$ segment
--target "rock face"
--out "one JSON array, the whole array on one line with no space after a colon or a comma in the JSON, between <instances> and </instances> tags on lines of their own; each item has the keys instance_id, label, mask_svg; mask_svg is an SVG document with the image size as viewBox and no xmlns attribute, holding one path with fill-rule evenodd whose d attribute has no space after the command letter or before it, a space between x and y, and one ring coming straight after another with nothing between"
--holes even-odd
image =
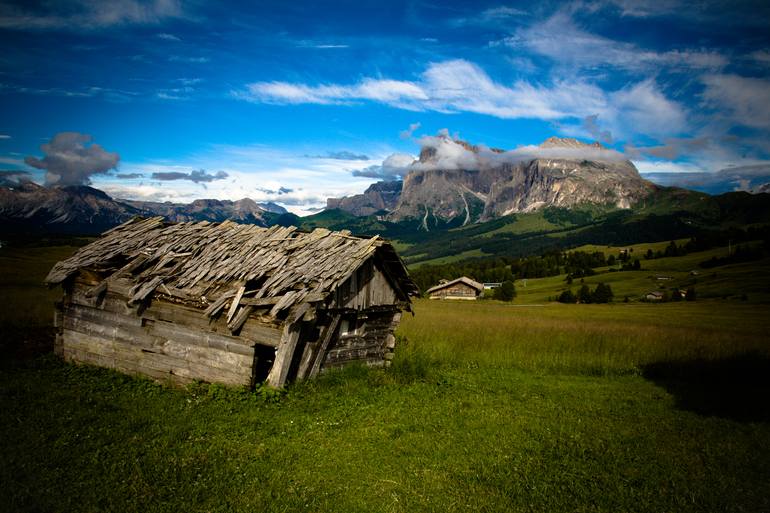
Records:
<instances>
[{"instance_id":1,"label":"rock face","mask_svg":"<svg viewBox=\"0 0 770 513\"><path fill-rule=\"evenodd\" d=\"M396 206L402 189L402 181L382 181L373 184L362 194L341 198L327 198L327 209L338 209L343 210L357 216L367 216L384 210L389 211L393 210Z\"/></svg>"},{"instance_id":2,"label":"rock face","mask_svg":"<svg viewBox=\"0 0 770 513\"><path fill-rule=\"evenodd\" d=\"M174 222L201 221L205 220L213 222L218 222L228 219L239 222L265 226L264 215L266 210L254 201L248 198L235 201L208 199L202 199L196 200L189 204L183 204L134 201L125 200L125 202L135 207L147 215L162 216L168 220Z\"/></svg>"},{"instance_id":3,"label":"rock face","mask_svg":"<svg viewBox=\"0 0 770 513\"><path fill-rule=\"evenodd\" d=\"M197 200L189 204L181 204L135 201L114 199L102 191L86 186L44 187L29 181L22 181L14 184L6 183L0 186L0 226L5 233L32 233L41 232L56 233L97 234L137 216L162 216L172 222L191 221L206 221L219 222L228 219L240 222L266 226L265 213L269 211L249 198L236 201L224 201L208 199ZM268 210L278 214L287 212L281 207L275 204Z\"/></svg>"},{"instance_id":4,"label":"rock face","mask_svg":"<svg viewBox=\"0 0 770 513\"><path fill-rule=\"evenodd\" d=\"M6 231L23 233L27 231L40 231L60 233L97 233L128 220L133 216L142 214L141 210L129 204L116 201L100 190L85 186L43 187L32 182L25 181L13 186L0 186L0 223Z\"/></svg>"},{"instance_id":5,"label":"rock face","mask_svg":"<svg viewBox=\"0 0 770 513\"><path fill-rule=\"evenodd\" d=\"M605 149L599 143L587 144L574 139L551 138L540 145L523 151L506 152L476 147L457 141L435 138L439 140L434 147L422 149L419 160L405 178L401 197L391 215L392 220L418 219L427 230L430 217L446 221L461 217L464 223L478 220L482 221L513 213L533 211L547 206L568 207L590 204L621 208L629 208L655 190L655 186L641 177L633 164L616 153Z\"/></svg>"}]
</instances>

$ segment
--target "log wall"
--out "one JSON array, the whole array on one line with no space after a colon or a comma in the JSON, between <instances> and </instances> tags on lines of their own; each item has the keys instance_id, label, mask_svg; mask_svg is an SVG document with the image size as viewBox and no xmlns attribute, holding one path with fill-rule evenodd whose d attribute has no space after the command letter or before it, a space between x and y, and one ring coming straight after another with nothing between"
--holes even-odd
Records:
<instances>
[{"instance_id":1,"label":"log wall","mask_svg":"<svg viewBox=\"0 0 770 513\"><path fill-rule=\"evenodd\" d=\"M102 297L89 297L90 283L79 279L68 290L56 320L58 326L57 351L67 360L98 365L133 374L143 374L162 381L184 384L197 380L233 385L253 385L255 378L255 344L276 347L281 339L281 327L263 323L256 319L249 319L237 337L231 335L224 320L209 322L200 310L154 299L147 308L127 306L126 297L119 294L120 287L111 287Z\"/></svg>"},{"instance_id":2,"label":"log wall","mask_svg":"<svg viewBox=\"0 0 770 513\"><path fill-rule=\"evenodd\" d=\"M349 322L356 322L355 333L341 334L334 339L323 360L322 369L336 368L352 362L359 362L374 366L388 365L392 359L396 340L393 334L402 314L396 309L388 310L365 310L358 313L348 314Z\"/></svg>"}]
</instances>

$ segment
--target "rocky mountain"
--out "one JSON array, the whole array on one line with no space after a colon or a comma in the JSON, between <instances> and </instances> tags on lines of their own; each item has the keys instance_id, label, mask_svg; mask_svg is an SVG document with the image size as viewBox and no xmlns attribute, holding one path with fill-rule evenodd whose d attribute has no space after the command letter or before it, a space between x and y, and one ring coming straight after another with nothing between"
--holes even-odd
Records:
<instances>
[{"instance_id":1,"label":"rocky mountain","mask_svg":"<svg viewBox=\"0 0 770 513\"><path fill-rule=\"evenodd\" d=\"M98 233L138 215L142 215L142 210L126 203L114 200L104 192L87 186L44 187L29 181L23 181L13 186L0 186L0 225L4 231L20 233L41 231L59 233Z\"/></svg>"},{"instance_id":2,"label":"rocky mountain","mask_svg":"<svg viewBox=\"0 0 770 513\"><path fill-rule=\"evenodd\" d=\"M135 216L162 216L171 221L222 221L227 219L266 226L271 215L285 214L286 210L275 204L261 205L247 198L236 201L204 199L187 204L163 203L114 199L102 191L86 186L44 187L29 181L21 181L16 183L4 183L0 185L0 227L4 233L35 233L39 232L58 233L96 234L128 220Z\"/></svg>"},{"instance_id":3,"label":"rocky mountain","mask_svg":"<svg viewBox=\"0 0 770 513\"><path fill-rule=\"evenodd\" d=\"M350 213L357 216L368 216L383 211L392 211L397 205L402 189L402 181L383 181L372 184L363 194L340 198L327 198L327 209L339 209Z\"/></svg>"},{"instance_id":4,"label":"rocky mountain","mask_svg":"<svg viewBox=\"0 0 770 513\"><path fill-rule=\"evenodd\" d=\"M617 208L629 208L656 190L655 185L643 179L633 164L616 152L606 149L598 143L586 144L574 139L550 138L539 146L508 152L474 146L444 137L436 137L429 141L432 145L422 149L419 160L414 163L405 178L400 198L389 217L395 221L418 219L426 230L432 221L448 221L461 218L464 224L478 220L483 221L513 213L531 212L548 206L569 208L581 205L595 205Z\"/></svg>"}]
</instances>

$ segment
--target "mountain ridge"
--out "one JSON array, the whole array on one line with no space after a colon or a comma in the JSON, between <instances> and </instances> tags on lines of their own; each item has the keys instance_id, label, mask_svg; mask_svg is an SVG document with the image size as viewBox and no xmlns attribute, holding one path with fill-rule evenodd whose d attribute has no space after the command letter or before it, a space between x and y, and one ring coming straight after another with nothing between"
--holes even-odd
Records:
<instances>
[{"instance_id":1,"label":"mountain ridge","mask_svg":"<svg viewBox=\"0 0 770 513\"><path fill-rule=\"evenodd\" d=\"M387 214L388 219L396 222L413 220L425 231L432 225L461 218L462 224L487 221L510 214L531 212L547 207L570 208L586 204L626 210L656 191L657 186L643 178L633 164L619 153L608 149L597 142L585 143L576 139L552 137L537 146L509 151L477 145L442 135L425 138L418 159L409 167L396 203ZM370 215L360 206L371 202L376 187L372 186L362 195L330 200L326 206L345 210L355 215Z\"/></svg>"}]
</instances>

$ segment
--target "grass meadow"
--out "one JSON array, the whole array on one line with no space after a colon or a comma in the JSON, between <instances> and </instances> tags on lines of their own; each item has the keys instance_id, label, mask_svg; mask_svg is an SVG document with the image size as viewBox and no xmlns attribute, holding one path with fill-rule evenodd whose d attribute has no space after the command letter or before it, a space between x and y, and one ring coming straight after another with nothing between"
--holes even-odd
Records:
<instances>
[{"instance_id":1,"label":"grass meadow","mask_svg":"<svg viewBox=\"0 0 770 513\"><path fill-rule=\"evenodd\" d=\"M520 306L545 293L547 287L529 297L518 284L520 296L514 303L416 301L415 316L405 315L398 332L400 343L391 369L352 367L277 391L230 389L206 383L176 390L100 368L64 364L48 353L33 357L18 337L6 343L0 377L0 511L320 511L403 512L426 511L661 512L770 512L770 353L768 304L755 301L700 300L693 303L581 305ZM22 333L25 322L44 331L50 322L46 304L58 295L38 286L48 266L72 248L27 248L19 262L17 250L2 248L0 252L0 301L11 307L0 322ZM527 290L542 286L532 279Z\"/></svg>"}]
</instances>

